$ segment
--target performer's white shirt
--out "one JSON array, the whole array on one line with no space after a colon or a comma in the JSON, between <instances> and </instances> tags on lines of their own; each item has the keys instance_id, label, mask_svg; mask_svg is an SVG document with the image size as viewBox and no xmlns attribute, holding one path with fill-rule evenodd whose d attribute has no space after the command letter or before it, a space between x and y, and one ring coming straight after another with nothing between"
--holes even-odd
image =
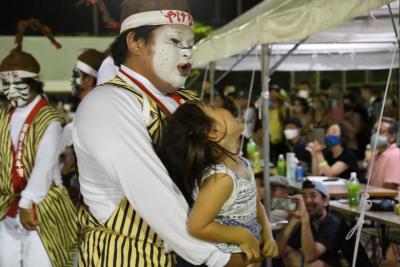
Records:
<instances>
[{"instance_id":1,"label":"performer's white shirt","mask_svg":"<svg viewBox=\"0 0 400 267\"><path fill-rule=\"evenodd\" d=\"M131 204L150 226L164 241L169 247L186 260L194 264L200 264L204 263L210 266L224 266L229 259L230 255L220 251L212 244L196 239L188 234L186 224L188 213L188 206L183 196L168 175L167 171L153 149L152 142L145 123L141 104L133 94L124 89L104 86L92 90L80 104L74 121L73 132L74 147L78 160L80 187L85 203L94 217L102 222L106 221L119 204L122 198L126 196ZM173 99L160 92L144 77L123 66L122 67L127 73L144 84L170 111L174 111L178 105Z\"/></svg>"},{"instance_id":2,"label":"performer's white shirt","mask_svg":"<svg viewBox=\"0 0 400 267\"><path fill-rule=\"evenodd\" d=\"M60 122L51 122L45 131L39 145L38 151L37 151L33 167L25 189L21 193L21 198L19 202L19 207L26 208L32 208L32 203L39 204L47 194L52 182L52 167L57 163L56 152L57 145L61 134L61 126ZM34 100L27 105L23 107L16 108L10 120L9 128L13 146L15 152L17 147L20 132L25 121L29 114L40 100L41 96L39 95L34 98Z\"/></svg>"},{"instance_id":3,"label":"performer's white shirt","mask_svg":"<svg viewBox=\"0 0 400 267\"><path fill-rule=\"evenodd\" d=\"M97 81L97 85L99 85L108 81L114 78L116 75L118 71L118 68L115 66L113 58L111 56L107 56L103 61L98 71Z\"/></svg>"}]
</instances>

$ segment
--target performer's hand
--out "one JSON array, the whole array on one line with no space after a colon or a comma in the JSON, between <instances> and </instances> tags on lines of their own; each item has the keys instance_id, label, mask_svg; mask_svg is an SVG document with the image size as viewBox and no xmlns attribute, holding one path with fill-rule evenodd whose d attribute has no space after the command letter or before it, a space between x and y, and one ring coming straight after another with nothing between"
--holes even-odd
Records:
<instances>
[{"instance_id":1,"label":"performer's hand","mask_svg":"<svg viewBox=\"0 0 400 267\"><path fill-rule=\"evenodd\" d=\"M21 208L20 206L19 210L20 216L20 221L24 228L31 231L35 231L38 224L37 220L35 219L33 209L29 209Z\"/></svg>"}]
</instances>

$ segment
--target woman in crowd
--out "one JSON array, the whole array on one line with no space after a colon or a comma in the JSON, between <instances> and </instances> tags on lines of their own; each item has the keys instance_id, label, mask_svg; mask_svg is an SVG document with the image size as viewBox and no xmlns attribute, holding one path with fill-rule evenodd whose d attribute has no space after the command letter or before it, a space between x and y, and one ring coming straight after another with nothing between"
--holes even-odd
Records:
<instances>
[{"instance_id":1,"label":"woman in crowd","mask_svg":"<svg viewBox=\"0 0 400 267\"><path fill-rule=\"evenodd\" d=\"M348 133L340 122L337 124L333 124L328 128L325 140L326 145L328 148L324 153L323 150L326 147L317 141L310 142L306 148L311 152L312 158L312 175L322 175L334 177L339 177L349 179L351 172L358 172L357 159L354 153L345 146L348 139L346 133Z\"/></svg>"}]
</instances>

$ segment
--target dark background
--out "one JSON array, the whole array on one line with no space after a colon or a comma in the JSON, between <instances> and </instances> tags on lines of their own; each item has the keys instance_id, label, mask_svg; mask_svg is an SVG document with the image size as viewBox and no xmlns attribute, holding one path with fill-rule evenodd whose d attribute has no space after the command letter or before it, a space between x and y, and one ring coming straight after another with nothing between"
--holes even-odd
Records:
<instances>
[{"instance_id":1,"label":"dark background","mask_svg":"<svg viewBox=\"0 0 400 267\"><path fill-rule=\"evenodd\" d=\"M93 23L93 7L80 4L78 0L17 0L11 1L2 1L2 16L0 16L0 35L15 35L15 26L17 21L31 18L35 18L41 20L45 24L51 27L55 35L93 35L94 30ZM243 12L262 1L260 0L189 0L188 2L191 8L194 19L203 23L216 27L220 27L236 17L239 12ZM115 20L119 21L121 0L104 0L110 13ZM115 32L108 30L103 24L99 17L99 35L113 35ZM238 2L241 6L241 11L238 11ZM29 32L28 35L36 34Z\"/></svg>"}]
</instances>

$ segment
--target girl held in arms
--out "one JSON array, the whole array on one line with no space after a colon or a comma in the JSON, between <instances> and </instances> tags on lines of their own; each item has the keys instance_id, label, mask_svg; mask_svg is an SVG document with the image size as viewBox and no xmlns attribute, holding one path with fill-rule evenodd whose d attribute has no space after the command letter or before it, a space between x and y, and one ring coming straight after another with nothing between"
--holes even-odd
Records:
<instances>
[{"instance_id":1,"label":"girl held in arms","mask_svg":"<svg viewBox=\"0 0 400 267\"><path fill-rule=\"evenodd\" d=\"M188 220L188 232L195 237L206 241L215 243L222 250L228 253L245 253L247 263L259 260L260 256L275 257L278 253L277 246L273 237L268 219L263 206L257 198L255 180L250 164L247 160L239 156L240 142L240 136L243 130L243 124L237 121L227 110L220 108L212 108L200 102L192 102L181 105L169 119L163 133L159 149L160 156L173 180L183 194L191 209ZM178 266L189 266L183 259L178 258Z\"/></svg>"}]
</instances>

